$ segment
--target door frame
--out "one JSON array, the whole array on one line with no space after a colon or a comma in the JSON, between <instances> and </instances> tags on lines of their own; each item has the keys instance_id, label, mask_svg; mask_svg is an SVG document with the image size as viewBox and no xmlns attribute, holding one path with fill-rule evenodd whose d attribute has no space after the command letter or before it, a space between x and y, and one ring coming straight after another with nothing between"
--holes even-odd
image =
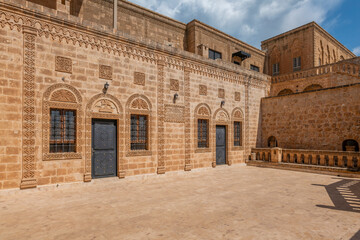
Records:
<instances>
[{"instance_id":1,"label":"door frame","mask_svg":"<svg viewBox=\"0 0 360 240\"><path fill-rule=\"evenodd\" d=\"M118 136L119 138L118 132L119 134L119 122L117 119L113 119L95 118L91 118L91 147L90 145L91 151L91 178L94 179L98 179L110 177L117 177L119 174L119 146L118 144L119 140ZM114 176L108 176L98 177L94 177L94 172L93 165L94 167L93 157L93 153L92 155L93 149L93 139L94 141L93 134L94 134L93 129L93 125L95 121L111 122L115 123L116 130L115 139L116 142L115 143L116 151L115 149L116 157L116 172Z\"/></svg>"},{"instance_id":2,"label":"door frame","mask_svg":"<svg viewBox=\"0 0 360 240\"><path fill-rule=\"evenodd\" d=\"M220 124L215 124L214 142L214 146L215 152L214 150L215 155L213 164L215 164L215 166L219 166L220 165L216 164L216 139L217 135L216 130L218 126L220 127L224 127L225 129L225 164L222 165L231 165L229 159L229 151L228 153L229 145L228 147L229 139L229 128L228 124L218 123Z\"/></svg>"}]
</instances>

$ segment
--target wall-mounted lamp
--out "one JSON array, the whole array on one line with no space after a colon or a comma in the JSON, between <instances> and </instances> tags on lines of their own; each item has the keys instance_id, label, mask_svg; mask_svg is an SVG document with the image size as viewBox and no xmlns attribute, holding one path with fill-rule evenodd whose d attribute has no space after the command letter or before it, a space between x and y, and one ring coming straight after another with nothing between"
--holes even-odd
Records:
<instances>
[{"instance_id":1,"label":"wall-mounted lamp","mask_svg":"<svg viewBox=\"0 0 360 240\"><path fill-rule=\"evenodd\" d=\"M109 87L109 83L107 82L104 84L103 93L106 94Z\"/></svg>"},{"instance_id":2,"label":"wall-mounted lamp","mask_svg":"<svg viewBox=\"0 0 360 240\"><path fill-rule=\"evenodd\" d=\"M225 101L223 99L221 102L221 108L225 105Z\"/></svg>"},{"instance_id":3,"label":"wall-mounted lamp","mask_svg":"<svg viewBox=\"0 0 360 240\"><path fill-rule=\"evenodd\" d=\"M64 81L65 81L65 77L62 77L61 80Z\"/></svg>"},{"instance_id":4,"label":"wall-mounted lamp","mask_svg":"<svg viewBox=\"0 0 360 240\"><path fill-rule=\"evenodd\" d=\"M176 99L177 100L179 96L178 93L175 93L173 98L173 102L176 103Z\"/></svg>"}]
</instances>

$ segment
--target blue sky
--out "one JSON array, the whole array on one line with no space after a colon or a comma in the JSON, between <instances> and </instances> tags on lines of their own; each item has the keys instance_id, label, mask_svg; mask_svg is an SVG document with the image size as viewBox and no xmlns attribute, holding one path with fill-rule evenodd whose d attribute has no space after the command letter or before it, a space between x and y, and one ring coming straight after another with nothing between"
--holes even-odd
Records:
<instances>
[{"instance_id":1,"label":"blue sky","mask_svg":"<svg viewBox=\"0 0 360 240\"><path fill-rule=\"evenodd\" d=\"M187 23L194 19L197 19L226 33L231 35L256 47L260 48L261 41L297 27L312 21L315 21L353 52L357 55L360 55L360 0L129 0L132 2L140 5L182 22Z\"/></svg>"}]
</instances>

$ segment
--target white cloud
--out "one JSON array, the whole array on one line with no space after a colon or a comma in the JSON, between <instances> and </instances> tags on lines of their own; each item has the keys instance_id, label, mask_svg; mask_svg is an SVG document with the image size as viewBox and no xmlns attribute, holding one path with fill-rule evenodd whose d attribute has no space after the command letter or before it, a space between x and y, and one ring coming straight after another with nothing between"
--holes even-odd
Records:
<instances>
[{"instance_id":1,"label":"white cloud","mask_svg":"<svg viewBox=\"0 0 360 240\"><path fill-rule=\"evenodd\" d=\"M360 46L358 47L357 47L353 49L353 53L357 56L360 56Z\"/></svg>"},{"instance_id":2,"label":"white cloud","mask_svg":"<svg viewBox=\"0 0 360 240\"><path fill-rule=\"evenodd\" d=\"M276 35L312 21L322 24L327 18L327 14L345 0L129 0L135 3L180 21L187 23L194 19L197 19L224 32L229 34L257 47L260 47L261 41Z\"/></svg>"}]
</instances>

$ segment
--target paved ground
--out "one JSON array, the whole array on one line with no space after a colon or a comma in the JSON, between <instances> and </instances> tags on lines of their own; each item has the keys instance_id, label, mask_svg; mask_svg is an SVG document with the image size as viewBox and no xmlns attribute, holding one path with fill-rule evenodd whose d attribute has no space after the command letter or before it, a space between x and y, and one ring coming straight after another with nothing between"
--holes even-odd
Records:
<instances>
[{"instance_id":1,"label":"paved ground","mask_svg":"<svg viewBox=\"0 0 360 240\"><path fill-rule=\"evenodd\" d=\"M0 239L67 239L228 239L360 239L360 180L338 178L330 176L263 168L232 166L187 173L168 174L158 177L97 180L87 184L83 183L29 190L0 192Z\"/></svg>"}]
</instances>

